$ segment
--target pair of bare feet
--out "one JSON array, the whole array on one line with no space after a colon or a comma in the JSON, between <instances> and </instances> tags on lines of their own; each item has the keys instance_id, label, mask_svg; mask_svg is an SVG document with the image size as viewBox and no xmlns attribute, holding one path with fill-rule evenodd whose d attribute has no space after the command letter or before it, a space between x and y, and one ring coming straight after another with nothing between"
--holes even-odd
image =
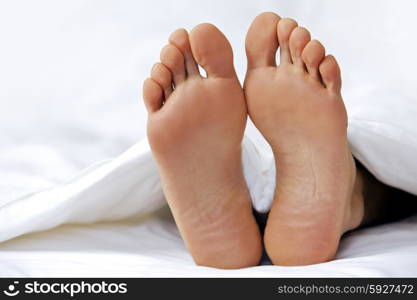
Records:
<instances>
[{"instance_id":1,"label":"pair of bare feet","mask_svg":"<svg viewBox=\"0 0 417 300\"><path fill-rule=\"evenodd\" d=\"M355 164L347 140L347 115L340 91L341 79L338 64L332 56L326 55L324 47L316 40L311 40L309 32L290 19L282 19L274 13L263 13L254 20L248 32L246 40L248 67L243 90L235 73L231 46L223 34L211 24L200 24L189 33L182 29L176 31L169 37L169 44L162 49L161 62L153 65L151 77L144 82L144 100L149 113L148 124L148 138L159 169L165 194L183 239L197 264L222 268L238 268L258 265L264 246L273 263L277 265L305 265L331 260L335 255L341 235L361 224L364 214L361 177L357 175ZM243 175L241 161L241 145L247 118L247 114L272 147L277 165L277 180L275 196L263 238L252 213L250 197ZM200 76L198 65L205 69L207 77ZM275 56L279 50L281 63L277 66Z\"/></svg>"}]
</instances>

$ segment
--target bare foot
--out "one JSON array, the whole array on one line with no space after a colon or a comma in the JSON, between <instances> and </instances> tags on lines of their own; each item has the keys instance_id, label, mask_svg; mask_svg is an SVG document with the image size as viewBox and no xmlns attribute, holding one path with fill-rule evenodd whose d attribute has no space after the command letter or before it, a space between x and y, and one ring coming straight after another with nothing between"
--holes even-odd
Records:
<instances>
[{"instance_id":1,"label":"bare foot","mask_svg":"<svg viewBox=\"0 0 417 300\"><path fill-rule=\"evenodd\" d=\"M244 88L250 117L272 147L275 156L277 169L277 185L274 202L271 209L264 236L266 250L273 263L279 265L304 265L324 262L334 258L342 234L360 225L364 212L361 181L356 181L356 168L347 140L347 115L341 95L341 80L339 67L333 56L325 55L325 48L316 40L310 40L310 33L291 19L283 19L272 13L264 13L257 17L252 24L247 35L246 44L248 67ZM280 50L280 64L276 65L275 57L278 46Z\"/></svg>"},{"instance_id":2,"label":"bare foot","mask_svg":"<svg viewBox=\"0 0 417 300\"><path fill-rule=\"evenodd\" d=\"M241 161L241 144L247 117L247 111L242 89L234 70L232 48L224 36L215 26L208 24L201 24L192 30L190 34L181 29L174 32L169 39L169 44L161 51L161 63L156 63L151 72L151 77L144 82L144 99L149 113L148 124L148 136L151 147L159 168L165 195L185 243L197 264L222 268L237 268L257 265L261 257L262 245L259 231L252 213L250 197L243 175ZM207 73L207 78L202 77L198 70L197 63L203 67Z\"/></svg>"}]
</instances>

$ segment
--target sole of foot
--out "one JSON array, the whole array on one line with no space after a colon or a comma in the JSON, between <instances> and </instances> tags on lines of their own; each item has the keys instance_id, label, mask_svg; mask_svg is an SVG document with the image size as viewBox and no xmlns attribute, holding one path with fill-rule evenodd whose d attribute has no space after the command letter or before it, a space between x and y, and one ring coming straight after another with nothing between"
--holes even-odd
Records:
<instances>
[{"instance_id":1,"label":"sole of foot","mask_svg":"<svg viewBox=\"0 0 417 300\"><path fill-rule=\"evenodd\" d=\"M233 55L231 47L224 35L215 26L208 24L200 24L189 33L183 29L176 30L170 37L168 44L161 51L161 62L154 65L151 71L151 77L145 81L143 89L145 104L148 110L148 138L159 169L165 195L181 234L189 251L198 265L222 268L241 268L258 264L261 256L262 246L260 234L252 213L250 197L243 175L241 159L241 145L247 118L247 110L242 88L237 78L233 64ZM207 77L200 76L198 65L206 71Z\"/></svg>"},{"instance_id":2,"label":"sole of foot","mask_svg":"<svg viewBox=\"0 0 417 300\"><path fill-rule=\"evenodd\" d=\"M360 182L356 182L356 167L347 140L347 115L341 95L341 77L339 67L334 57L330 55L325 55L325 49L319 41L311 40L309 30L299 26L293 19L282 19L274 13L263 13L256 18L249 29L246 40L246 47L248 66L244 87L250 118L271 146L275 157L277 172L277 182L274 200L266 226L264 238L266 251L275 265L306 265L324 262L334 258L341 236L347 231L359 226L363 217L363 199L356 191L361 191ZM279 50L279 64L276 63L276 54Z\"/></svg>"}]
</instances>

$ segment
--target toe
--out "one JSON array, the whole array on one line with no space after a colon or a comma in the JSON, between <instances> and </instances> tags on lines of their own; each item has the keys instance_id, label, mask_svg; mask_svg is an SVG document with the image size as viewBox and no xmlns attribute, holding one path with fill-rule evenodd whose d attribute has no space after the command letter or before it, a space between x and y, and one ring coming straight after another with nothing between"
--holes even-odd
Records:
<instances>
[{"instance_id":1,"label":"toe","mask_svg":"<svg viewBox=\"0 0 417 300\"><path fill-rule=\"evenodd\" d=\"M310 40L311 38L310 34L308 30L302 27L296 27L292 32L290 36L289 42L289 46L292 60L294 64L304 69L304 63L301 58L302 51Z\"/></svg>"},{"instance_id":2,"label":"toe","mask_svg":"<svg viewBox=\"0 0 417 300\"><path fill-rule=\"evenodd\" d=\"M280 17L272 12L266 12L257 16L252 23L248 31L246 38L246 51L248 62L248 69L269 66L276 66L276 61L275 59L278 46L277 27Z\"/></svg>"},{"instance_id":3,"label":"toe","mask_svg":"<svg viewBox=\"0 0 417 300\"><path fill-rule=\"evenodd\" d=\"M280 47L280 64L292 63L291 56L291 55L289 47L289 39L292 32L298 25L296 21L292 19L286 18L279 20L277 27L278 39Z\"/></svg>"},{"instance_id":4,"label":"toe","mask_svg":"<svg viewBox=\"0 0 417 300\"><path fill-rule=\"evenodd\" d=\"M186 73L184 63L184 59L183 55L179 49L173 45L169 44L164 47L161 52L160 58L162 63L171 71L173 78L174 85L177 86L183 82L186 78Z\"/></svg>"},{"instance_id":5,"label":"toe","mask_svg":"<svg viewBox=\"0 0 417 300\"><path fill-rule=\"evenodd\" d=\"M149 113L151 113L155 112L161 108L162 107L163 97L163 91L160 85L152 79L150 78L149 78L145 80L143 87L143 97L145 105Z\"/></svg>"},{"instance_id":6,"label":"toe","mask_svg":"<svg viewBox=\"0 0 417 300\"><path fill-rule=\"evenodd\" d=\"M315 40L311 40L305 47L302 53L302 59L307 69L309 74L318 79L320 78L319 71L319 66L323 59L325 55L325 49L324 47L319 41Z\"/></svg>"},{"instance_id":7,"label":"toe","mask_svg":"<svg viewBox=\"0 0 417 300\"><path fill-rule=\"evenodd\" d=\"M164 65L160 63L156 63L153 67L151 71L151 76L154 81L155 81L162 87L164 94L165 101L166 101L172 92L172 75L168 68Z\"/></svg>"},{"instance_id":8,"label":"toe","mask_svg":"<svg viewBox=\"0 0 417 300\"><path fill-rule=\"evenodd\" d=\"M206 72L208 77L222 77L226 78L235 77L236 75L233 64L233 52L230 44L226 38L214 25L208 24L200 24L193 29L190 34L190 40L192 52L195 59L198 64L203 67Z\"/></svg>"},{"instance_id":9,"label":"toe","mask_svg":"<svg viewBox=\"0 0 417 300\"><path fill-rule=\"evenodd\" d=\"M341 76L339 67L337 62L335 58L331 55L327 55L321 63L319 67L319 71L324 84L325 84L326 88L338 94L340 93L341 85Z\"/></svg>"},{"instance_id":10,"label":"toe","mask_svg":"<svg viewBox=\"0 0 417 300\"><path fill-rule=\"evenodd\" d=\"M184 29L179 29L174 32L173 32L169 38L169 42L173 45L177 47L183 54L185 60L185 64L187 75L188 76L192 76L199 75L198 65L195 61L191 51L191 47L190 45L188 32Z\"/></svg>"}]
</instances>

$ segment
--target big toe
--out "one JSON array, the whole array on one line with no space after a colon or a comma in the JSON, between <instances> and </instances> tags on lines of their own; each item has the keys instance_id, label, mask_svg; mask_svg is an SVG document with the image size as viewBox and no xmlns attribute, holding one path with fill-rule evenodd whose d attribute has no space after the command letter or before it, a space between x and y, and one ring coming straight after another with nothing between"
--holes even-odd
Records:
<instances>
[{"instance_id":1,"label":"big toe","mask_svg":"<svg viewBox=\"0 0 417 300\"><path fill-rule=\"evenodd\" d=\"M280 19L280 17L274 13L270 12L266 12L257 16L252 23L248 31L246 38L246 51L248 62L248 69L269 66L276 66L276 52L279 45L277 34L277 25Z\"/></svg>"},{"instance_id":2,"label":"big toe","mask_svg":"<svg viewBox=\"0 0 417 300\"><path fill-rule=\"evenodd\" d=\"M236 76L235 70L233 64L233 54L231 46L227 39L220 30L213 25L209 24L200 24L193 29L190 34L190 42L193 55L196 61L206 72L208 77L222 77L227 78Z\"/></svg>"}]
</instances>

